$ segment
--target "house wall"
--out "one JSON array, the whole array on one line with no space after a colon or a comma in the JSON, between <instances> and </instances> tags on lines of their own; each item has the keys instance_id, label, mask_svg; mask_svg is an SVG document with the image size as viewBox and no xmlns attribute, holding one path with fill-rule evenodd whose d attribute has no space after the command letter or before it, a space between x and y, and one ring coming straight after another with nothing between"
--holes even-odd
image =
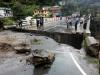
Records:
<instances>
[{"instance_id":1,"label":"house wall","mask_svg":"<svg viewBox=\"0 0 100 75\"><path fill-rule=\"evenodd\" d=\"M12 11L10 9L4 8L0 8L0 16L5 17L12 17L13 15Z\"/></svg>"},{"instance_id":2,"label":"house wall","mask_svg":"<svg viewBox=\"0 0 100 75\"><path fill-rule=\"evenodd\" d=\"M39 14L40 16L47 17L49 12L48 10L36 10L32 12L35 14L33 15L35 15Z\"/></svg>"},{"instance_id":3,"label":"house wall","mask_svg":"<svg viewBox=\"0 0 100 75\"><path fill-rule=\"evenodd\" d=\"M0 10L0 16L5 16L4 11L5 10Z\"/></svg>"}]
</instances>

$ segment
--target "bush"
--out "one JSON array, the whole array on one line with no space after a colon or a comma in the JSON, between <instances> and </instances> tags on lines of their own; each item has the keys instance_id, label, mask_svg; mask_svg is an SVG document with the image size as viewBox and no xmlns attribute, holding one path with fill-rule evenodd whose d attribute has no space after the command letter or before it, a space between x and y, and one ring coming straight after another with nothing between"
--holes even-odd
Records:
<instances>
[{"instance_id":1,"label":"bush","mask_svg":"<svg viewBox=\"0 0 100 75\"><path fill-rule=\"evenodd\" d=\"M6 25L12 25L16 22L11 18L4 18L3 24Z\"/></svg>"},{"instance_id":2,"label":"bush","mask_svg":"<svg viewBox=\"0 0 100 75\"><path fill-rule=\"evenodd\" d=\"M37 45L41 44L42 43L40 39L36 39L36 38L33 40L31 40L31 43Z\"/></svg>"},{"instance_id":3,"label":"bush","mask_svg":"<svg viewBox=\"0 0 100 75\"><path fill-rule=\"evenodd\" d=\"M52 13L48 12L47 14L49 14L45 17L49 18L53 16Z\"/></svg>"},{"instance_id":4,"label":"bush","mask_svg":"<svg viewBox=\"0 0 100 75\"><path fill-rule=\"evenodd\" d=\"M39 16L40 15L36 14L34 16L33 14L33 19Z\"/></svg>"},{"instance_id":5,"label":"bush","mask_svg":"<svg viewBox=\"0 0 100 75\"><path fill-rule=\"evenodd\" d=\"M85 48L87 47L86 39L85 39L87 36L87 35L84 31L83 37L84 39L82 45L84 49Z\"/></svg>"},{"instance_id":6,"label":"bush","mask_svg":"<svg viewBox=\"0 0 100 75\"><path fill-rule=\"evenodd\" d=\"M1 21L0 19L0 30L4 28L3 23L2 19Z\"/></svg>"}]
</instances>

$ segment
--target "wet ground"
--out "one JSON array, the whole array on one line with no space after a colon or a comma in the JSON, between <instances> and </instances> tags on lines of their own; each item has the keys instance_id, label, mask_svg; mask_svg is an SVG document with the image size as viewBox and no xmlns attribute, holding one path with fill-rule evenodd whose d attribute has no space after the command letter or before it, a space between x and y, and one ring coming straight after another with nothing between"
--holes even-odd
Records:
<instances>
[{"instance_id":1,"label":"wet ground","mask_svg":"<svg viewBox=\"0 0 100 75\"><path fill-rule=\"evenodd\" d=\"M71 29L69 27L67 30L67 26L55 26L57 27L47 30L50 32L55 32L68 33L72 33Z\"/></svg>"},{"instance_id":2,"label":"wet ground","mask_svg":"<svg viewBox=\"0 0 100 75\"><path fill-rule=\"evenodd\" d=\"M93 64L88 62L86 58L88 57L85 54L84 49L78 50L74 48L71 46L63 44L60 44L56 42L52 39L48 37L44 36L39 36L31 35L31 37L29 33L19 33L8 31L3 31L5 32L1 32L0 35L1 36L5 35L9 35L11 37L17 36L15 37L21 40L23 39L27 39L30 40L32 50L37 49L48 50L54 53L55 53L56 57L55 55L55 60L51 66L50 68L42 68L44 67L35 68L34 65L30 64L25 60L33 55L29 54L31 55L20 54L22 55L17 54L13 51L2 53L0 53L0 75L99 75L98 68ZM35 42L32 40L37 39L38 39L38 42ZM88 58L89 60L89 57Z\"/></svg>"}]
</instances>

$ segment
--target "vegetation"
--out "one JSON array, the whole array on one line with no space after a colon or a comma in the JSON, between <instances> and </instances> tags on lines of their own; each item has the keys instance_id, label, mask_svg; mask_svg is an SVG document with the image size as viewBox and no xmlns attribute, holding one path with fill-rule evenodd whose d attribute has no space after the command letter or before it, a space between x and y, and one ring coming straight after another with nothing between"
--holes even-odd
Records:
<instances>
[{"instance_id":1,"label":"vegetation","mask_svg":"<svg viewBox=\"0 0 100 75\"><path fill-rule=\"evenodd\" d=\"M8 7L12 8L15 20L16 19L24 18L26 16L32 16L33 14L34 9L40 8L40 7L48 5L52 5L52 0L0 0L0 7Z\"/></svg>"},{"instance_id":2,"label":"vegetation","mask_svg":"<svg viewBox=\"0 0 100 75\"><path fill-rule=\"evenodd\" d=\"M98 64L99 66L99 62L98 58L94 58L89 56L83 58L86 59L88 62L89 63L98 65L96 66L99 67Z\"/></svg>"},{"instance_id":3,"label":"vegetation","mask_svg":"<svg viewBox=\"0 0 100 75\"><path fill-rule=\"evenodd\" d=\"M82 46L85 50L87 46L87 45L85 37L86 39L87 37L87 35L84 31L83 37L83 41Z\"/></svg>"},{"instance_id":4,"label":"vegetation","mask_svg":"<svg viewBox=\"0 0 100 75\"><path fill-rule=\"evenodd\" d=\"M94 18L91 24L92 25L91 28L92 26L91 30L93 33L93 34L98 32L99 31L100 33L100 6L97 6L95 2L99 3L100 1L100 0L64 0L66 1L65 5L62 6L62 14L63 16L68 15L70 15L74 12L80 11L81 13L81 15L90 13L92 14ZM32 16L33 14L34 9L37 9L42 7L43 6L48 6L55 5L55 4L59 5L59 1L63 1L61 0L0 0L0 7L9 7L13 10L14 18L16 19L25 18L27 16ZM48 16L52 16L50 13ZM36 14L34 17L33 15L33 18L37 16ZM8 21L10 21L9 19Z\"/></svg>"},{"instance_id":5,"label":"vegetation","mask_svg":"<svg viewBox=\"0 0 100 75\"><path fill-rule=\"evenodd\" d=\"M95 14L97 15L91 19L91 25L90 29L91 29L93 37L94 36L98 36L96 37L100 36L100 13L97 13L99 14ZM99 39L100 39L100 38L99 37Z\"/></svg>"},{"instance_id":6,"label":"vegetation","mask_svg":"<svg viewBox=\"0 0 100 75\"><path fill-rule=\"evenodd\" d=\"M47 18L52 17L52 13L48 12L47 15L48 13Z\"/></svg>"},{"instance_id":7,"label":"vegetation","mask_svg":"<svg viewBox=\"0 0 100 75\"><path fill-rule=\"evenodd\" d=\"M37 45L41 44L41 40L39 39L33 39L35 40L31 40L31 44Z\"/></svg>"},{"instance_id":8,"label":"vegetation","mask_svg":"<svg viewBox=\"0 0 100 75\"><path fill-rule=\"evenodd\" d=\"M0 20L0 30L4 29L3 22L3 20Z\"/></svg>"},{"instance_id":9,"label":"vegetation","mask_svg":"<svg viewBox=\"0 0 100 75\"><path fill-rule=\"evenodd\" d=\"M6 18L3 20L3 24L6 25L12 25L16 22L11 18Z\"/></svg>"}]
</instances>

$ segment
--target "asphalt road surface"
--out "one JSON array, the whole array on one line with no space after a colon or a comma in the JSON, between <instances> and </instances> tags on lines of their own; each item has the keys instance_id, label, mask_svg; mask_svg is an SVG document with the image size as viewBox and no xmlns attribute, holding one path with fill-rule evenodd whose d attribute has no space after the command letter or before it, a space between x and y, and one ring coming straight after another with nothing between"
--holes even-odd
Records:
<instances>
[{"instance_id":1,"label":"asphalt road surface","mask_svg":"<svg viewBox=\"0 0 100 75\"><path fill-rule=\"evenodd\" d=\"M44 23L44 31L55 32L68 33L74 33L79 32L77 33L82 33L86 30L83 29L83 24L78 23L77 26L77 30L75 32L75 23L73 19L72 22L72 26L68 26L68 29L67 27L66 18L64 17L63 16L62 20L48 21ZM90 20L88 20L87 23L86 33L91 33L89 27L90 29Z\"/></svg>"}]
</instances>

